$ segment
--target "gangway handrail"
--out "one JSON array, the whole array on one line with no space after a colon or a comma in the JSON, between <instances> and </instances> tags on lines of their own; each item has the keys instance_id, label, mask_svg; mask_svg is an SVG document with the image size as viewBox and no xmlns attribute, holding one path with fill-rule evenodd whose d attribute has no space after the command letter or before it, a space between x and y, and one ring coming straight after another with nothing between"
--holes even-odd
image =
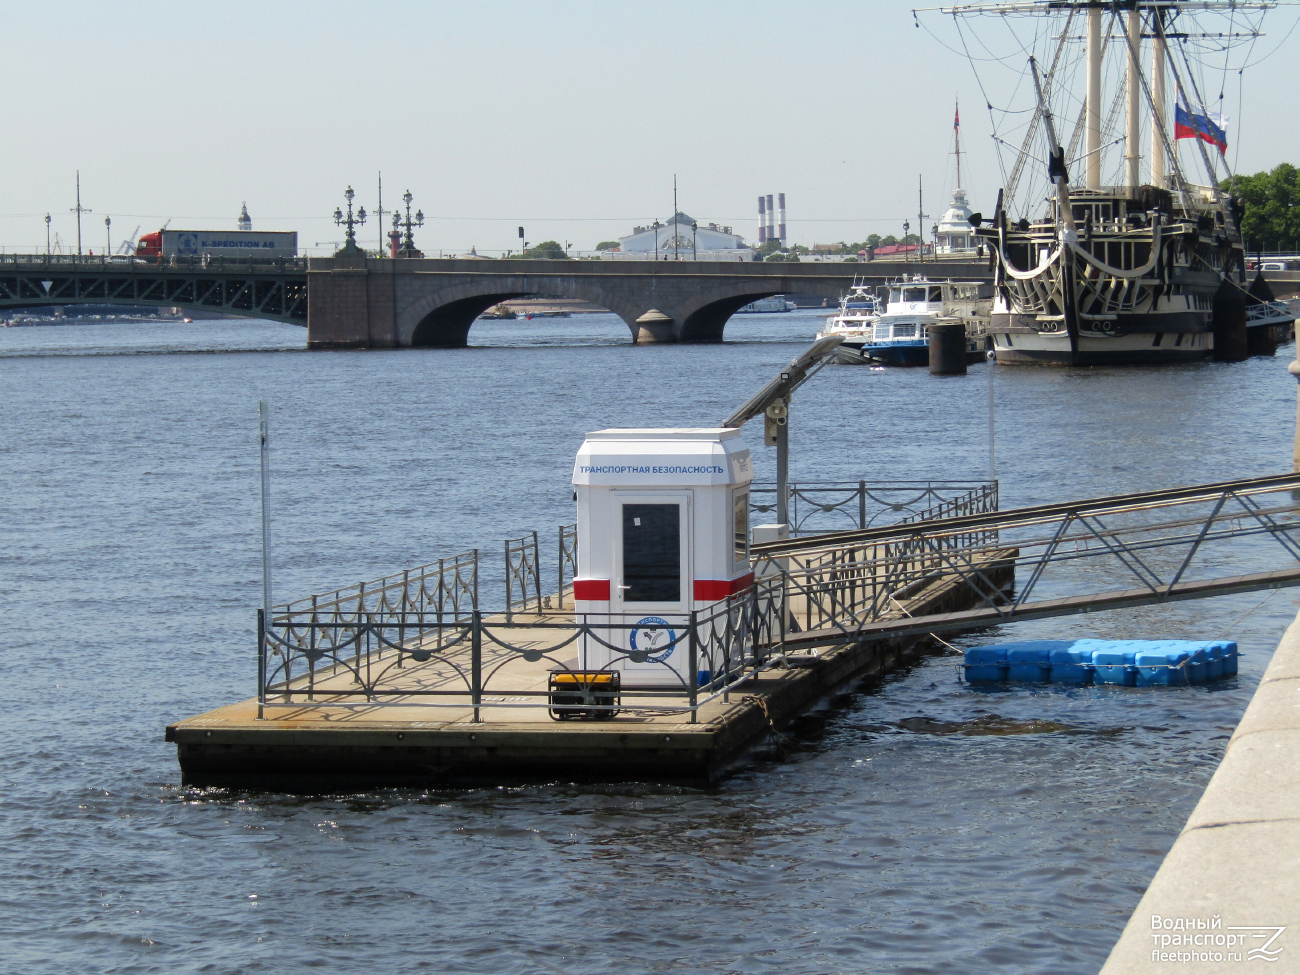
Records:
<instances>
[{"instance_id":1,"label":"gangway handrail","mask_svg":"<svg viewBox=\"0 0 1300 975\"><path fill-rule=\"evenodd\" d=\"M1150 491L1041 505L873 528L830 532L752 545L751 552L755 558L775 559L789 555L892 539L901 539L977 530L1000 530L1050 522L1071 514L1076 516L1141 510L1220 496L1226 493L1245 495L1274 492L1288 487L1300 490L1300 472Z\"/></svg>"}]
</instances>

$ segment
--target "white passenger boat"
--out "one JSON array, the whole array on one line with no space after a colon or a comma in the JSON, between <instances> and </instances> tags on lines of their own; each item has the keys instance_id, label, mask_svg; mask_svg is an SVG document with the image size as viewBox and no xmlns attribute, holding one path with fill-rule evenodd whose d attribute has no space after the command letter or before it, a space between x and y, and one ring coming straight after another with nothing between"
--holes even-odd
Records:
<instances>
[{"instance_id":1,"label":"white passenger boat","mask_svg":"<svg viewBox=\"0 0 1300 975\"><path fill-rule=\"evenodd\" d=\"M855 354L873 338L875 324L885 308L871 286L855 281L849 293L841 297L837 314L829 318L825 327L817 335L818 340L830 335L839 335L842 340L840 348Z\"/></svg>"},{"instance_id":2,"label":"white passenger boat","mask_svg":"<svg viewBox=\"0 0 1300 975\"><path fill-rule=\"evenodd\" d=\"M877 298L864 286L855 285L852 291L842 299L840 313L832 318L817 338L838 333L842 338L842 361L865 361L894 366L925 366L929 363L928 327L938 323L961 322L966 328L968 362L977 362L984 358L990 297L982 297L980 282L934 281L916 274L908 280L888 285L888 300L882 312Z\"/></svg>"}]
</instances>

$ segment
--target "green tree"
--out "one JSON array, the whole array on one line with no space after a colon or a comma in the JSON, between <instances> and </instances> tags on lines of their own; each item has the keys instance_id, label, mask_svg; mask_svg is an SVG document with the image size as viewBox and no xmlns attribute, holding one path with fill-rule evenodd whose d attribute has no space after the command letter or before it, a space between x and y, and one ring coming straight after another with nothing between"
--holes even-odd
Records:
<instances>
[{"instance_id":1,"label":"green tree","mask_svg":"<svg viewBox=\"0 0 1300 975\"><path fill-rule=\"evenodd\" d=\"M548 240L528 248L518 256L522 258L545 259L567 259L568 256L563 246L553 240Z\"/></svg>"},{"instance_id":2,"label":"green tree","mask_svg":"<svg viewBox=\"0 0 1300 975\"><path fill-rule=\"evenodd\" d=\"M612 241L602 241L595 246L595 250L599 251L612 250L620 250L620 241L614 240Z\"/></svg>"},{"instance_id":3,"label":"green tree","mask_svg":"<svg viewBox=\"0 0 1300 975\"><path fill-rule=\"evenodd\" d=\"M1286 250L1294 248L1300 237L1300 169L1290 163L1281 163L1272 170L1236 178L1236 194L1245 206L1241 229L1244 241L1250 251ZM1233 190L1229 180L1221 185L1227 191Z\"/></svg>"}]
</instances>

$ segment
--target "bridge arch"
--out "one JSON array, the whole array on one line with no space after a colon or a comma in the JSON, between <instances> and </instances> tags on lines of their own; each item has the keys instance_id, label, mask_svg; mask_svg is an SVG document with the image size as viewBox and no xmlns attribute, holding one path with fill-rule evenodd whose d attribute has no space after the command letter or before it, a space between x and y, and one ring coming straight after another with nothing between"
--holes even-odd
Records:
<instances>
[{"instance_id":1,"label":"bridge arch","mask_svg":"<svg viewBox=\"0 0 1300 975\"><path fill-rule=\"evenodd\" d=\"M578 299L609 310L620 317L628 327L634 342L638 334L637 317L644 312L599 290L590 283L570 278L552 278L535 281L496 278L489 282L451 285L413 297L399 306L397 317L397 339L399 345L417 347L462 347L466 345L469 332L478 316L491 307L502 302L537 294L549 294Z\"/></svg>"}]
</instances>

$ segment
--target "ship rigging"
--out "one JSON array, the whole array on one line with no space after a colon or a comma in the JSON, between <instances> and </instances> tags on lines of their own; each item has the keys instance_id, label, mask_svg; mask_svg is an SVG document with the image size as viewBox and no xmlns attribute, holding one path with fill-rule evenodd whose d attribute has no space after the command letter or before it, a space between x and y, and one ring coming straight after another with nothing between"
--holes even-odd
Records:
<instances>
[{"instance_id":1,"label":"ship rigging","mask_svg":"<svg viewBox=\"0 0 1300 975\"><path fill-rule=\"evenodd\" d=\"M1077 365L1173 362L1211 357L1236 360L1253 351L1271 351L1289 316L1246 314L1254 299L1246 289L1240 205L1232 192L1233 178L1226 156L1228 119L1210 110L1204 97L1203 47L1223 53L1225 77L1236 41L1261 37L1257 17L1277 4L1263 0L1115 2L1051 0L1037 3L980 3L938 9L955 20L971 65L1024 63L1012 99L1033 95L1028 108L995 110L980 70L975 71L994 123L995 145L1013 149L1010 168L1000 151L1004 180L991 221L972 213L974 234L989 250L997 289L989 328L999 361ZM979 46L991 57L974 58L962 23L991 14L1014 31L1019 16L1057 19L1053 31L1029 31L1014 41L1025 54L999 56L986 41ZM1067 149L1059 139L1054 104L1067 105L1077 121ZM1190 179L1178 148L1186 139L1205 174L1204 184ZM999 120L1027 119L1018 149L1002 136ZM1228 15L1227 30L1203 30L1193 14ZM1122 147L1122 158L1111 182L1104 182L1107 152ZM1144 124L1151 135L1144 169L1141 149ZM1048 184L1024 178L1036 165ZM1122 133L1114 127L1121 106L1125 115ZM1150 69L1144 70L1145 43L1150 42ZM1173 82L1175 109L1170 113L1169 81ZM1083 85L1070 84L1082 65ZM1108 59L1113 63L1122 71L1104 71ZM1102 81L1114 78L1108 93Z\"/></svg>"}]
</instances>

